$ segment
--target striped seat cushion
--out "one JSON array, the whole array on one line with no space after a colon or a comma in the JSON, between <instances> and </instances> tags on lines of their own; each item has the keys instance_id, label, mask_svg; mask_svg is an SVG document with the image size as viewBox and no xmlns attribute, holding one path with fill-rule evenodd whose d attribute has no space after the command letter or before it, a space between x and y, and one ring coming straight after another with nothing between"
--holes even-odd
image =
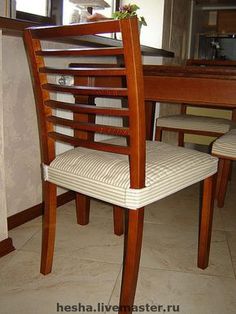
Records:
<instances>
[{"instance_id":1,"label":"striped seat cushion","mask_svg":"<svg viewBox=\"0 0 236 314\"><path fill-rule=\"evenodd\" d=\"M215 132L223 134L227 132L234 127L236 127L235 123L230 120L226 119L210 117L191 115L172 115L170 116L166 116L158 118L157 119L157 123L156 125L160 127L165 127L178 129L191 130L200 131Z\"/></svg>"},{"instance_id":2,"label":"striped seat cushion","mask_svg":"<svg viewBox=\"0 0 236 314\"><path fill-rule=\"evenodd\" d=\"M236 159L236 129L234 129L230 131L216 140L213 144L212 151L213 154L221 156L224 156L231 159Z\"/></svg>"},{"instance_id":3,"label":"striped seat cushion","mask_svg":"<svg viewBox=\"0 0 236 314\"><path fill-rule=\"evenodd\" d=\"M147 154L146 167L146 186L141 189L131 189L130 185L128 157L127 156L97 151L79 147L64 153L56 157L49 166L44 165L44 179L58 185L81 193L113 204L132 209L137 209L167 196L214 174L217 170L218 159L210 155L193 150L173 146L160 142L154 142L148 141L146 150ZM116 145L120 142L116 140Z\"/></svg>"}]
</instances>

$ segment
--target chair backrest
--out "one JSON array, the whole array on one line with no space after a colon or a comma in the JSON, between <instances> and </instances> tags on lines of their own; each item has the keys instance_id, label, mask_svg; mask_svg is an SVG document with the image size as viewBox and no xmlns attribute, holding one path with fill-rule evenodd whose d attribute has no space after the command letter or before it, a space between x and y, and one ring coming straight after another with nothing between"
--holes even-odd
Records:
<instances>
[{"instance_id":1,"label":"chair backrest","mask_svg":"<svg viewBox=\"0 0 236 314\"><path fill-rule=\"evenodd\" d=\"M75 147L81 146L90 149L128 155L130 164L130 188L143 188L145 183L145 116L144 99L143 76L137 18L130 19L115 20L78 24L73 24L64 26L32 27L25 30L24 35L33 81L33 85L38 118L42 157L42 163L49 164L55 157L55 141L65 142ZM97 97L106 98L125 98L128 104L127 108L97 107L93 101L89 103L84 102L72 104L60 101L55 97L55 93L68 93L79 99L85 97L93 100ZM121 32L122 38L121 47L97 47L91 48L78 46L83 36ZM127 126L121 127L97 124L95 118L84 120L59 118L54 113L54 109L60 109L72 112L74 116L87 116L94 117L98 115L105 116L122 117L128 120ZM98 133L126 137L127 145L115 145L99 142L95 142L91 136L79 138L78 131L87 132L91 134ZM76 78L89 77L89 86L81 84L82 80L74 79L74 85L60 86L54 78L61 75L72 76ZM94 61L96 57L115 57L123 60L122 66L108 68ZM80 64L84 57L90 58L89 62L92 66L71 68L67 66L71 61L70 57ZM65 126L74 130L74 136L69 136L54 130L56 125ZM109 77L120 77L124 83L124 87L109 87ZM93 81L95 77L107 78L107 86L94 86ZM55 40L63 44L63 48L55 49ZM56 67L50 67L50 61L56 57ZM78 45L75 47L68 46L68 41ZM54 49L48 49L49 44L53 44Z\"/></svg>"}]
</instances>

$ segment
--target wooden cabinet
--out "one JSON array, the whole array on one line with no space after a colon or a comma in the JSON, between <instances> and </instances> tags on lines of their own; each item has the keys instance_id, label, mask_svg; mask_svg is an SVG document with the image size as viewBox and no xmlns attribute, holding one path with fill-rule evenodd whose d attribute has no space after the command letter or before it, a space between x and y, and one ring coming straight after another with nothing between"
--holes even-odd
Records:
<instances>
[{"instance_id":1,"label":"wooden cabinet","mask_svg":"<svg viewBox=\"0 0 236 314\"><path fill-rule=\"evenodd\" d=\"M218 33L236 33L236 10L219 10L218 12L217 25L217 29Z\"/></svg>"}]
</instances>

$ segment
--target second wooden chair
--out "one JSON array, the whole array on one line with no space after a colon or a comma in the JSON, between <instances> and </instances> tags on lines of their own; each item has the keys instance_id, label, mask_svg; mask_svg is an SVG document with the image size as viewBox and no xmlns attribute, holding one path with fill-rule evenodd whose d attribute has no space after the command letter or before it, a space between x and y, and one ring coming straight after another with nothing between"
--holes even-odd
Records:
<instances>
[{"instance_id":1,"label":"second wooden chair","mask_svg":"<svg viewBox=\"0 0 236 314\"><path fill-rule=\"evenodd\" d=\"M174 115L164 116L157 118L156 123L156 134L155 138L160 141L162 138L162 132L165 131L178 132L178 146L184 146L184 134L192 134L196 135L213 137L218 138L232 129L236 127L236 108L229 111L231 115L231 119L221 118L214 117L209 115L208 116L191 114L187 113L187 107L191 107L191 105L185 104L181 104L181 110L180 114ZM227 76L228 75L236 77L236 62L232 61L226 61L222 60L218 61L212 60L195 60L191 59L186 61L186 70L195 73L199 72L200 75L204 73L210 77L212 74L216 75ZM202 104L202 108L203 107L207 108L207 104ZM218 112L219 110L219 106L217 106ZM199 88L199 94L201 91Z\"/></svg>"}]
</instances>

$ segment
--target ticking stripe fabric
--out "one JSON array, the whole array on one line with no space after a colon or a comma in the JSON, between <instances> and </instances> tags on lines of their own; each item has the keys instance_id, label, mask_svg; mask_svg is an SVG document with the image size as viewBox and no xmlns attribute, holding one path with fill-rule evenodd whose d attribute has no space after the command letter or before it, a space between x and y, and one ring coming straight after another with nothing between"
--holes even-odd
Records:
<instances>
[{"instance_id":1,"label":"ticking stripe fabric","mask_svg":"<svg viewBox=\"0 0 236 314\"><path fill-rule=\"evenodd\" d=\"M127 156L93 150L79 147L66 152L56 157L49 166L44 165L45 180L54 183L58 185L110 203L131 209L137 209L167 196L216 173L218 160L217 158L207 154L181 147L177 147L160 142L154 142L148 141L146 147L146 186L141 189L130 189L129 165ZM121 139L114 141L105 141L114 143L121 146Z\"/></svg>"},{"instance_id":2,"label":"ticking stripe fabric","mask_svg":"<svg viewBox=\"0 0 236 314\"><path fill-rule=\"evenodd\" d=\"M193 130L200 131L215 132L224 134L233 128L236 128L236 124L230 120L226 119L210 117L191 115L186 114L188 115L174 115L157 118L157 122L156 125L161 127L165 127L179 129Z\"/></svg>"},{"instance_id":3,"label":"ticking stripe fabric","mask_svg":"<svg viewBox=\"0 0 236 314\"><path fill-rule=\"evenodd\" d=\"M212 153L215 155L224 156L230 159L236 159L236 129L234 129L230 131L216 140L213 144L212 149Z\"/></svg>"}]
</instances>

